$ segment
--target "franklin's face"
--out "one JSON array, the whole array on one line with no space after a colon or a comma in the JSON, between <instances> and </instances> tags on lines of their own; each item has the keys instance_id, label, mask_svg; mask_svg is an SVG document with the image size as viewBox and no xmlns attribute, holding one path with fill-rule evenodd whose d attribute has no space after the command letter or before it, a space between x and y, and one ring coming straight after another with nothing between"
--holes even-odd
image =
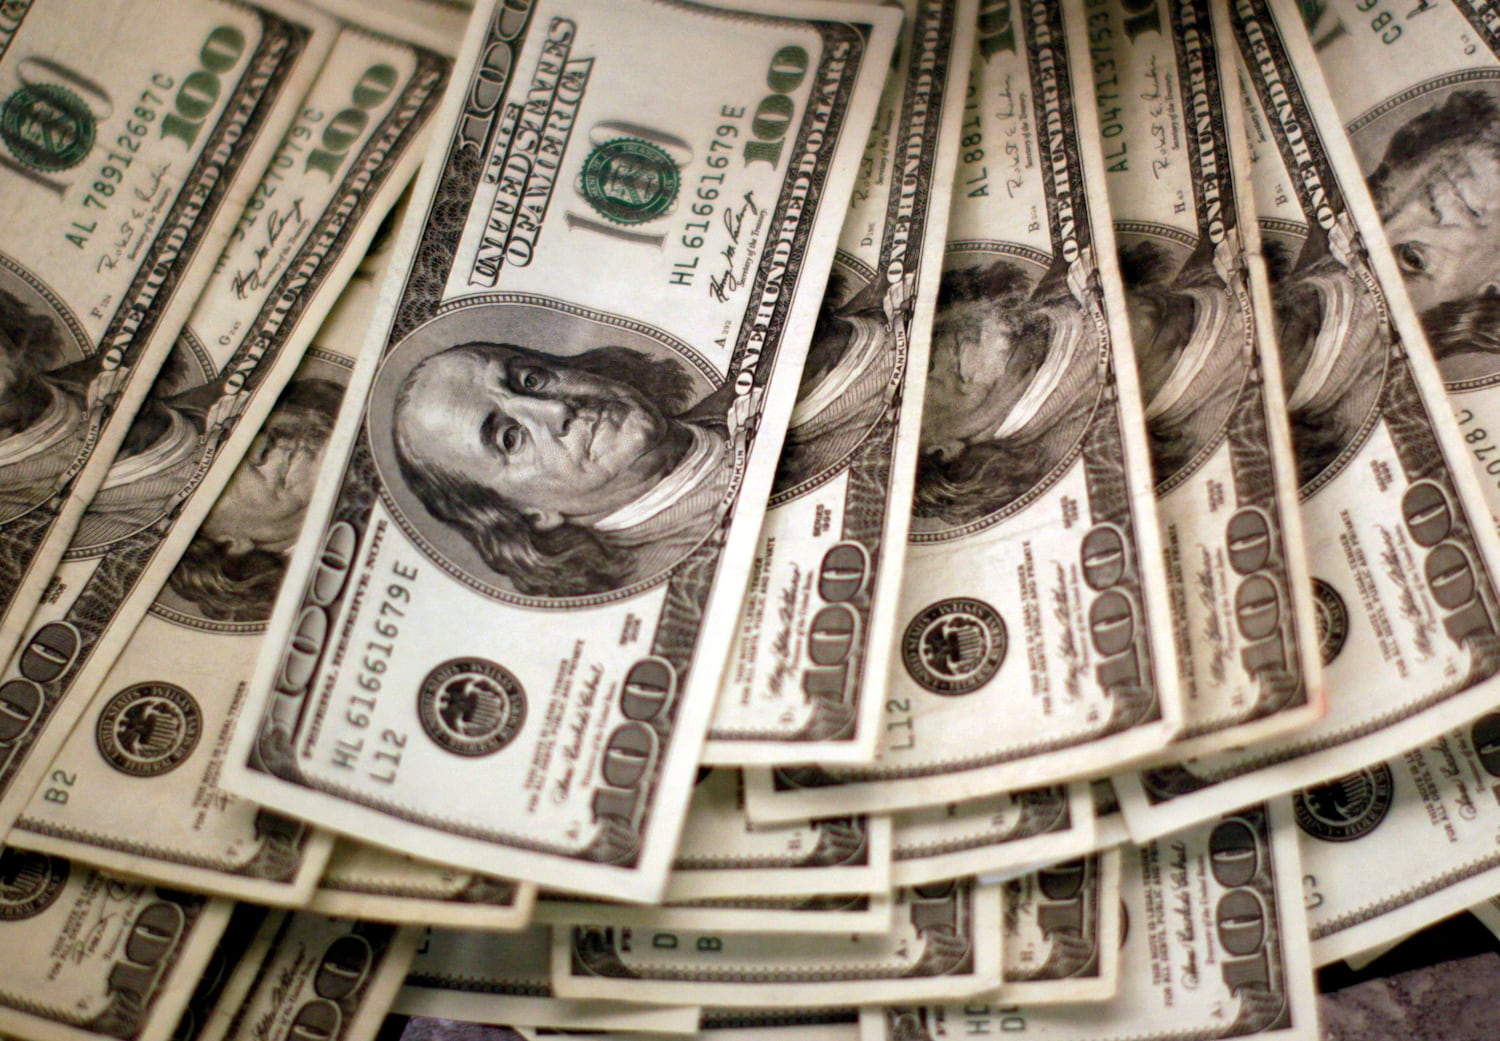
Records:
<instances>
[{"instance_id":1,"label":"franklin's face","mask_svg":"<svg viewBox=\"0 0 1500 1041\"><path fill-rule=\"evenodd\" d=\"M628 384L568 367L562 360L496 346L451 348L426 360L413 373L406 412L400 419L407 442L420 461L490 488L544 529L566 522L589 523L638 498L656 484L680 457L684 446L658 408Z\"/></svg>"},{"instance_id":2,"label":"franklin's face","mask_svg":"<svg viewBox=\"0 0 1500 1041\"><path fill-rule=\"evenodd\" d=\"M1481 146L1448 146L1392 177L1381 209L1384 227L1416 310L1423 311L1437 304L1476 296L1500 294L1500 183L1500 160Z\"/></svg>"},{"instance_id":3,"label":"franklin's face","mask_svg":"<svg viewBox=\"0 0 1500 1041\"><path fill-rule=\"evenodd\" d=\"M250 448L199 530L203 536L227 546L230 554L241 555L255 549L284 554L295 542L310 502L327 440L326 429L310 431L306 420L294 415L274 412L253 440Z\"/></svg>"},{"instance_id":4,"label":"franklin's face","mask_svg":"<svg viewBox=\"0 0 1500 1041\"><path fill-rule=\"evenodd\" d=\"M949 459L961 454L969 444L990 440L1027 388L1046 355L1046 346L1033 337L1018 336L1016 324L1004 309L983 301L965 301L943 307L935 318L921 433L921 452Z\"/></svg>"}]
</instances>

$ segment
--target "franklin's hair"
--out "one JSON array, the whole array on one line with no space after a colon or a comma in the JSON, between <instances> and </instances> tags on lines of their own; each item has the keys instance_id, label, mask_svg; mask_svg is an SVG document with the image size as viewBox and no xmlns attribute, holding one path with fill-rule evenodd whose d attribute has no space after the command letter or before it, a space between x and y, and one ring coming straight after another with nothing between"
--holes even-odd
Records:
<instances>
[{"instance_id":1,"label":"franklin's hair","mask_svg":"<svg viewBox=\"0 0 1500 1041\"><path fill-rule=\"evenodd\" d=\"M196 606L205 617L218 621L254 622L267 620L287 567L285 554L257 548L241 553L231 553L227 545L200 533L196 535L168 579L168 586L179 596ZM289 440L320 450L329 437L343 393L342 386L327 380L308 378L290 383L262 427L261 435L268 440L267 448Z\"/></svg>"},{"instance_id":2,"label":"franklin's hair","mask_svg":"<svg viewBox=\"0 0 1500 1041\"><path fill-rule=\"evenodd\" d=\"M0 288L0 348L5 352L0 364L8 373L8 386L0 390L0 437L26 429L42 414L51 400L52 391L41 374L62 362L62 342L54 321L48 316L32 310L16 296Z\"/></svg>"},{"instance_id":3,"label":"franklin's hair","mask_svg":"<svg viewBox=\"0 0 1500 1041\"><path fill-rule=\"evenodd\" d=\"M1047 433L1039 431L1004 440L988 440L970 444L952 458L924 452L917 460L914 515L933 518L958 527L998 512L1040 481L1056 461L1038 448L1035 435ZM1031 303L1024 299L1031 286L1020 266L1002 258L982 266L943 273L937 304L938 323L942 323L945 308L970 301L994 309L1008 322L1013 340L1031 344L1045 352L1053 332L1053 322L1048 313L1050 303L1071 306L1058 300ZM1094 406L1091 396L1083 395L1069 402L1067 412L1056 425L1081 426Z\"/></svg>"},{"instance_id":4,"label":"franklin's hair","mask_svg":"<svg viewBox=\"0 0 1500 1041\"><path fill-rule=\"evenodd\" d=\"M405 422L416 377L430 358L413 367L398 390L394 407L393 438L398 465L405 482L433 517L459 531L492 570L508 579L517 591L532 596L581 596L607 591L627 584L633 567L632 552L589 526L567 522L548 530L537 528L525 514L493 489L445 467L425 454ZM668 417L682 412L691 397L691 380L675 363L620 346L605 346L564 358L505 343L475 342L452 347L434 357L461 351L481 358L499 349L548 364L630 385Z\"/></svg>"}]
</instances>

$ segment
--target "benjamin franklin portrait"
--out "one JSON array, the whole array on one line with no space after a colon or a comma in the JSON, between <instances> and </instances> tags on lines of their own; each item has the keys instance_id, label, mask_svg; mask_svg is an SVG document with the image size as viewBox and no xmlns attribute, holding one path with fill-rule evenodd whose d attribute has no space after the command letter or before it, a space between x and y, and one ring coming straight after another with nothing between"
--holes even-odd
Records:
<instances>
[{"instance_id":1,"label":"benjamin franklin portrait","mask_svg":"<svg viewBox=\"0 0 1500 1041\"><path fill-rule=\"evenodd\" d=\"M552 598L607 593L663 573L681 560L721 523L732 470L727 422L731 385L695 403L691 376L678 360L611 343L565 354L544 346L496 339L459 342L426 355L405 372L393 396L389 435L399 478L431 519L463 538L493 578L523 595ZM565 339L568 320L554 317L552 329Z\"/></svg>"},{"instance_id":2,"label":"benjamin franklin portrait","mask_svg":"<svg viewBox=\"0 0 1500 1041\"><path fill-rule=\"evenodd\" d=\"M213 621L262 622L268 618L307 510L344 389L332 380L300 375L287 386L170 577L163 603Z\"/></svg>"},{"instance_id":3,"label":"benjamin franklin portrait","mask_svg":"<svg viewBox=\"0 0 1500 1041\"><path fill-rule=\"evenodd\" d=\"M1376 302L1364 287L1356 271L1369 264L1361 240L1342 215L1330 234L1314 226L1307 241L1299 243L1266 235L1264 247L1269 269L1284 385L1298 465L1299 483L1304 489L1337 471L1369 427L1383 378L1387 337Z\"/></svg>"},{"instance_id":4,"label":"benjamin franklin portrait","mask_svg":"<svg viewBox=\"0 0 1500 1041\"><path fill-rule=\"evenodd\" d=\"M921 430L914 508L914 532L963 525L999 512L1043 482L1069 457L1084 435L1099 392L1101 345L1096 331L1063 274L1051 270L1034 283L1020 264L1006 257L983 256L979 261L947 267L940 285Z\"/></svg>"},{"instance_id":5,"label":"benjamin franklin portrait","mask_svg":"<svg viewBox=\"0 0 1500 1041\"><path fill-rule=\"evenodd\" d=\"M1221 441L1249 368L1246 317L1225 279L1236 277L1232 265L1238 258L1228 255L1216 267L1214 254L1203 248L1180 262L1162 242L1152 237L1121 238L1120 264L1156 483L1161 488L1182 480L1200 465ZM1237 244L1226 240L1226 254L1233 254Z\"/></svg>"},{"instance_id":6,"label":"benjamin franklin portrait","mask_svg":"<svg viewBox=\"0 0 1500 1041\"><path fill-rule=\"evenodd\" d=\"M796 407L787 433L775 483L776 493L788 491L830 470L850 454L886 410L891 400L891 380L896 362L890 336L890 323L884 312L879 293L880 282L869 283L843 264L835 264L825 291L799 387Z\"/></svg>"},{"instance_id":7,"label":"benjamin franklin portrait","mask_svg":"<svg viewBox=\"0 0 1500 1041\"><path fill-rule=\"evenodd\" d=\"M1500 83L1476 84L1426 97L1402 107L1402 120L1373 165L1374 157L1365 155L1384 129L1377 122L1355 135L1368 173L1368 184L1410 298L1419 315L1444 378L1451 382L1500 374Z\"/></svg>"},{"instance_id":8,"label":"benjamin franklin portrait","mask_svg":"<svg viewBox=\"0 0 1500 1041\"><path fill-rule=\"evenodd\" d=\"M60 486L63 475L81 449L87 429L87 387L94 367L87 361L69 359L68 334L62 322L29 293L8 279L0 283L0 523L18 516L49 498Z\"/></svg>"}]
</instances>

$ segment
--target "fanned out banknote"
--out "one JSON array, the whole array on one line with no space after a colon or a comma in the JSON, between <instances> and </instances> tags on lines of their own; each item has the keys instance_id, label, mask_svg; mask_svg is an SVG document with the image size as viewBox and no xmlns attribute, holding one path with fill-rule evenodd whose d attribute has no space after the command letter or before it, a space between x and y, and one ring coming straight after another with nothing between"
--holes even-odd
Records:
<instances>
[{"instance_id":1,"label":"fanned out banknote","mask_svg":"<svg viewBox=\"0 0 1500 1041\"><path fill-rule=\"evenodd\" d=\"M1468 0L1436 0L1395 16L1381 33L1351 31L1351 22L1338 7L1303 4L1303 16L1356 161L1370 186L1375 206L1459 421L1460 431L1492 514L1500 519L1500 365L1497 360L1495 292L1500 286L1500 238L1492 219L1500 177L1496 145L1500 131L1500 28L1487 4Z\"/></svg>"},{"instance_id":2,"label":"fanned out banknote","mask_svg":"<svg viewBox=\"0 0 1500 1041\"><path fill-rule=\"evenodd\" d=\"M529 922L536 897L536 886L424 861L346 839L337 840L323 872L307 903L307 909L323 914L436 927L462 927L476 931L516 931Z\"/></svg>"},{"instance_id":3,"label":"fanned out banknote","mask_svg":"<svg viewBox=\"0 0 1500 1041\"><path fill-rule=\"evenodd\" d=\"M222 997L194 1041L261 1041L268 1037L316 1037L330 1041L371 1041L380 1029L422 936L421 929L330 918L304 912L275 912L269 915L230 975Z\"/></svg>"},{"instance_id":4,"label":"fanned out banknote","mask_svg":"<svg viewBox=\"0 0 1500 1041\"><path fill-rule=\"evenodd\" d=\"M551 929L535 925L521 933L509 935L433 930L421 945L403 987L395 999L394 1010L399 1013L565 1030L642 1032L652 1034L693 1034L699 1027L699 1009L695 1006L654 1006L637 1002L573 1000L555 997L550 978Z\"/></svg>"},{"instance_id":5,"label":"fanned out banknote","mask_svg":"<svg viewBox=\"0 0 1500 1041\"><path fill-rule=\"evenodd\" d=\"M221 1036L226 1015L247 995L251 981L234 971L255 943L261 927L272 913L268 907L247 903L234 904L222 934L171 1034L172 1041L208 1041L211 1024L215 1033Z\"/></svg>"},{"instance_id":6,"label":"fanned out banknote","mask_svg":"<svg viewBox=\"0 0 1500 1041\"><path fill-rule=\"evenodd\" d=\"M1315 963L1321 965L1397 940L1429 923L1459 912L1500 890L1500 805L1494 795L1500 783L1500 713L1490 712L1466 726L1444 734L1395 757L1298 792L1291 799L1299 836L1306 887L1307 913Z\"/></svg>"},{"instance_id":7,"label":"fanned out banknote","mask_svg":"<svg viewBox=\"0 0 1500 1041\"><path fill-rule=\"evenodd\" d=\"M1231 23L1244 65L1256 208L1271 275L1287 395L1298 461L1304 525L1327 689L1327 716L1291 737L1115 778L1131 833L1138 838L1163 834L1230 806L1308 787L1392 755L1465 722L1495 704L1500 653L1496 535L1422 330L1321 76L1305 30L1291 8L1234 0Z\"/></svg>"},{"instance_id":8,"label":"fanned out banknote","mask_svg":"<svg viewBox=\"0 0 1500 1041\"><path fill-rule=\"evenodd\" d=\"M740 770L725 768L705 768L699 773L664 894L665 903L718 898L810 896L827 893L885 893L892 885L892 822L884 816L826 818L775 827L752 826L746 812Z\"/></svg>"},{"instance_id":9,"label":"fanned out banknote","mask_svg":"<svg viewBox=\"0 0 1500 1041\"><path fill-rule=\"evenodd\" d=\"M753 1006L785 1008L901 1000L903 994L942 994L958 998L996 989L1001 983L1000 887L965 879L896 891L893 928L881 934L838 937L765 934L722 934L595 927L555 930L552 940L552 985L560 996L654 1002L689 1002L707 1006Z\"/></svg>"},{"instance_id":10,"label":"fanned out banknote","mask_svg":"<svg viewBox=\"0 0 1500 1041\"><path fill-rule=\"evenodd\" d=\"M281 0L237 4L218 0L86 0L70 4L22 3L8 11L0 51L0 140L6 218L0 240L0 345L5 353L0 388L0 661L10 662L62 556L226 244L289 126L333 39L334 23L308 6ZM17 770L29 759L31 736L56 710L56 695L45 688L79 649L78 634L59 629L20 648L15 676L0 686L0 829L7 829L31 792L17 789Z\"/></svg>"},{"instance_id":11,"label":"fanned out banknote","mask_svg":"<svg viewBox=\"0 0 1500 1041\"><path fill-rule=\"evenodd\" d=\"M1121 851L1115 850L1059 863L1006 882L1003 888L1003 983L997 999L1001 1004L1028 1005L1102 1002L1113 996L1118 984L1121 942L1124 935L1121 908Z\"/></svg>"},{"instance_id":12,"label":"fanned out banknote","mask_svg":"<svg viewBox=\"0 0 1500 1041\"><path fill-rule=\"evenodd\" d=\"M750 812L757 821L927 806L1048 784L1157 752L1179 729L1180 709L1145 430L1110 224L1082 9L1027 3L1002 30L979 34L933 339L916 483L912 539L901 596L898 659L890 671L879 753L872 767L805 766L746 771Z\"/></svg>"},{"instance_id":13,"label":"fanned out banknote","mask_svg":"<svg viewBox=\"0 0 1500 1041\"><path fill-rule=\"evenodd\" d=\"M892 814L891 884L907 886L967 875L983 875L990 878L1024 872L1030 865L1067 859L1094 850L1094 813L1087 783L1067 784Z\"/></svg>"},{"instance_id":14,"label":"fanned out banknote","mask_svg":"<svg viewBox=\"0 0 1500 1041\"><path fill-rule=\"evenodd\" d=\"M15 777L15 789L37 788L16 832L21 844L109 868L290 907L305 903L327 855L328 838L220 791L215 784L292 543L302 523L374 293L367 278L348 282L381 223L412 175L451 63L441 50L344 24L292 127L83 521L48 599L32 619L33 638L53 645L65 634L79 643L70 662L43 686L56 705L43 731L32 728L27 764ZM330 313L341 290L351 297Z\"/></svg>"},{"instance_id":15,"label":"fanned out banknote","mask_svg":"<svg viewBox=\"0 0 1500 1041\"><path fill-rule=\"evenodd\" d=\"M0 894L0 1033L40 1041L80 1041L113 1038L122 1041L166 1041L171 1038L227 925L232 906L229 901L171 890L90 869L61 858L6 848L0 850L0 876L6 883Z\"/></svg>"},{"instance_id":16,"label":"fanned out banknote","mask_svg":"<svg viewBox=\"0 0 1500 1041\"><path fill-rule=\"evenodd\" d=\"M859 1041L859 1009L852 1007L831 1007L799 1010L714 1008L702 1009L698 1031L682 1041ZM515 1030L527 1041L543 1041L546 1035L568 1037L569 1031L542 1031L519 1025ZM615 1031L619 1041L650 1041L650 1035L641 1032ZM435 1038L407 1037L404 1033L402 1041L440 1041Z\"/></svg>"},{"instance_id":17,"label":"fanned out banknote","mask_svg":"<svg viewBox=\"0 0 1500 1041\"><path fill-rule=\"evenodd\" d=\"M632 901L659 898L665 884L817 308L901 13L879 7L758 0L733 10L693 3L514 1L477 10L366 342L290 570L306 578L283 589L222 780L232 791L347 834L485 871ZM728 225L712 216L728 204L768 216Z\"/></svg>"},{"instance_id":18,"label":"fanned out banknote","mask_svg":"<svg viewBox=\"0 0 1500 1041\"><path fill-rule=\"evenodd\" d=\"M870 762L876 752L884 690L893 652L931 333L975 26L975 0L901 0L905 23L840 236L838 258L820 309L710 731L703 761L714 763ZM744 212L728 208L723 219L740 223Z\"/></svg>"},{"instance_id":19,"label":"fanned out banknote","mask_svg":"<svg viewBox=\"0 0 1500 1041\"><path fill-rule=\"evenodd\" d=\"M1110 202L1150 442L1186 725L1167 754L1175 759L1252 743L1298 730L1323 714L1323 696L1315 618L1297 498L1297 476L1258 228L1255 222L1235 49L1226 26L1215 27L1208 0L1168 0L1145 19L1122 0L1090 8L1090 39Z\"/></svg>"},{"instance_id":20,"label":"fanned out banknote","mask_svg":"<svg viewBox=\"0 0 1500 1041\"><path fill-rule=\"evenodd\" d=\"M862 1041L940 1041L986 1035L1016 1035L1052 1041L1179 1041L1190 1038L1263 1038L1278 1041L1319 1041L1316 998L1303 911L1296 839L1290 823L1262 805L1219 818L1150 845L1124 850L1121 889L1127 927L1119 957L1119 987L1111 1000L1058 1006L1018 1006L977 1000L964 1005L866 1008L862 1015Z\"/></svg>"},{"instance_id":21,"label":"fanned out banknote","mask_svg":"<svg viewBox=\"0 0 1500 1041\"><path fill-rule=\"evenodd\" d=\"M1107 779L1089 781L1091 798L1094 809L1094 833L1093 850L1097 851L1128 843L1130 836L1118 798L1112 782Z\"/></svg>"},{"instance_id":22,"label":"fanned out banknote","mask_svg":"<svg viewBox=\"0 0 1500 1041\"><path fill-rule=\"evenodd\" d=\"M542 894L533 913L533 921L556 927L607 926L630 930L666 932L786 934L792 936L823 934L884 934L892 928L895 904L889 892L846 894L822 894L789 897L725 898L674 902L651 906L588 900L563 894Z\"/></svg>"}]
</instances>

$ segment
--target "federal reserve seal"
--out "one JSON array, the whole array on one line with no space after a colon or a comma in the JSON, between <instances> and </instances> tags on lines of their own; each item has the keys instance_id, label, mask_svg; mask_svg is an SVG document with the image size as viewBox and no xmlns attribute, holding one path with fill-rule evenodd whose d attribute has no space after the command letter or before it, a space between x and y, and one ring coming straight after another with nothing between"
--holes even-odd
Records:
<instances>
[{"instance_id":1,"label":"federal reserve seal","mask_svg":"<svg viewBox=\"0 0 1500 1041\"><path fill-rule=\"evenodd\" d=\"M418 697L419 717L426 734L443 749L469 758L489 755L507 746L519 731L526 718L526 698L524 688L513 674L498 664L478 658L458 658L441 664L430 672L421 685Z\"/></svg>"},{"instance_id":2,"label":"federal reserve seal","mask_svg":"<svg viewBox=\"0 0 1500 1041\"><path fill-rule=\"evenodd\" d=\"M70 869L68 860L57 857L7 847L0 855L0 921L14 921L34 917L53 903L68 880Z\"/></svg>"},{"instance_id":3,"label":"federal reserve seal","mask_svg":"<svg viewBox=\"0 0 1500 1041\"><path fill-rule=\"evenodd\" d=\"M1321 659L1324 665L1331 663L1342 650L1349 632L1347 608L1342 597L1332 585L1320 579L1313 578L1313 598L1316 614L1316 621Z\"/></svg>"},{"instance_id":4,"label":"federal reserve seal","mask_svg":"<svg viewBox=\"0 0 1500 1041\"><path fill-rule=\"evenodd\" d=\"M0 107L0 136L13 156L23 164L35 170L46 172L62 171L75 166L87 156L95 140L96 121L91 110L76 93L60 85L49 83L34 83L20 88L11 94Z\"/></svg>"},{"instance_id":5,"label":"federal reserve seal","mask_svg":"<svg viewBox=\"0 0 1500 1041\"><path fill-rule=\"evenodd\" d=\"M1347 842L1356 840L1370 833L1383 821L1391 806L1393 798L1393 776L1388 766L1381 764L1296 793L1293 802L1297 825L1310 837L1329 842Z\"/></svg>"},{"instance_id":6,"label":"federal reserve seal","mask_svg":"<svg viewBox=\"0 0 1500 1041\"><path fill-rule=\"evenodd\" d=\"M630 138L618 138L599 145L587 157L578 176L577 189L600 215L618 224L629 225L644 223L670 212L677 199L680 186L680 175L677 165L665 149L646 141Z\"/></svg>"},{"instance_id":7,"label":"federal reserve seal","mask_svg":"<svg viewBox=\"0 0 1500 1041\"><path fill-rule=\"evenodd\" d=\"M148 682L125 688L109 699L98 719L96 741L100 753L106 762L121 773L138 777L152 777L167 773L181 764L195 749L202 732L202 714L194 699L183 689L164 682Z\"/></svg>"},{"instance_id":8,"label":"federal reserve seal","mask_svg":"<svg viewBox=\"0 0 1500 1041\"><path fill-rule=\"evenodd\" d=\"M905 631L902 644L903 659L908 673L924 689L942 696L964 695L982 687L996 674L1004 660L1008 644L1005 624L997 612L985 602L967 598L951 598L932 604L912 619Z\"/></svg>"}]
</instances>

